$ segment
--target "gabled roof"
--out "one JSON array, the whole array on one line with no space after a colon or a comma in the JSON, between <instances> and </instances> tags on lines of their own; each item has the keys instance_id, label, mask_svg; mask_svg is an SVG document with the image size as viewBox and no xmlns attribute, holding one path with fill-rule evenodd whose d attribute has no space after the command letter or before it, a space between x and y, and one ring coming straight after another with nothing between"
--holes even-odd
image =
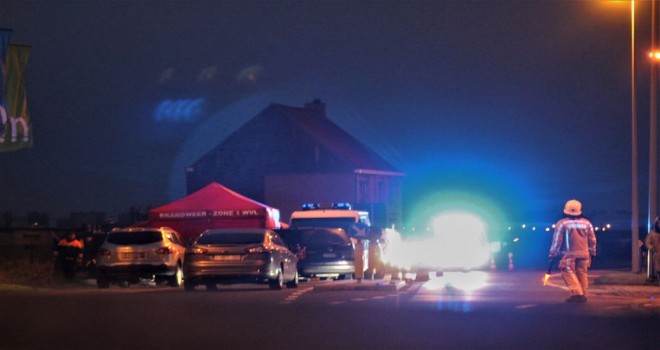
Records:
<instances>
[{"instance_id":1,"label":"gabled roof","mask_svg":"<svg viewBox=\"0 0 660 350\"><path fill-rule=\"evenodd\" d=\"M403 175L386 161L366 146L360 142L325 116L323 104L321 109L292 107L278 104L271 104L264 112L271 109L286 116L291 122L297 125L314 139L321 143L327 148L354 166L356 172L383 172L392 173L389 175ZM321 104L318 100L314 102Z\"/></svg>"},{"instance_id":2,"label":"gabled roof","mask_svg":"<svg viewBox=\"0 0 660 350\"><path fill-rule=\"evenodd\" d=\"M199 190L189 195L159 207L151 209L149 212L151 219L162 219L162 215L167 214L171 217L173 213L215 210L242 210L271 208L266 205L239 194L227 188L216 182L214 182Z\"/></svg>"},{"instance_id":3,"label":"gabled roof","mask_svg":"<svg viewBox=\"0 0 660 350\"><path fill-rule=\"evenodd\" d=\"M265 228L279 228L279 210L256 201L235 192L215 182L187 196L148 211L149 221L140 226L153 227L167 226L175 229L186 239L193 239L203 231L214 228L234 228L238 227Z\"/></svg>"}]
</instances>

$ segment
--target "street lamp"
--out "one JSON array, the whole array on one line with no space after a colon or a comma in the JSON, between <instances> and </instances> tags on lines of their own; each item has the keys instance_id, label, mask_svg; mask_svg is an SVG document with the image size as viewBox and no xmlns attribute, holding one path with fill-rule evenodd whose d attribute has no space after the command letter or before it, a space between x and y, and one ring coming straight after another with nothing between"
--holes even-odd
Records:
<instances>
[{"instance_id":1,"label":"street lamp","mask_svg":"<svg viewBox=\"0 0 660 350\"><path fill-rule=\"evenodd\" d=\"M630 49L630 80L631 102L630 106L631 110L631 213L631 269L633 273L641 273L639 238L639 189L638 166L637 123L635 65L635 0L630 0L630 40L631 44ZM621 1L612 1L616 3Z\"/></svg>"},{"instance_id":2,"label":"street lamp","mask_svg":"<svg viewBox=\"0 0 660 350\"><path fill-rule=\"evenodd\" d=\"M651 52L649 52L649 57L651 61L650 94L650 111L649 115L650 121L650 136L649 140L650 144L649 169L649 208L647 228L647 232L650 234L657 211L657 135L658 131L657 120L657 86L658 70L657 65L660 61L660 51L656 50L657 33L656 20L657 7L656 5L657 1L653 0L651 2L652 9L651 10L652 15L651 24ZM650 253L647 256L647 279L652 280L654 276L652 257Z\"/></svg>"},{"instance_id":3,"label":"street lamp","mask_svg":"<svg viewBox=\"0 0 660 350\"><path fill-rule=\"evenodd\" d=\"M630 0L631 30L631 100L631 159L631 208L632 212L631 223L631 269L633 273L638 273L641 271L640 264L640 251L638 246L639 236L639 205L638 200L639 190L637 162L638 164L637 135L637 128L635 78L635 0Z\"/></svg>"}]
</instances>

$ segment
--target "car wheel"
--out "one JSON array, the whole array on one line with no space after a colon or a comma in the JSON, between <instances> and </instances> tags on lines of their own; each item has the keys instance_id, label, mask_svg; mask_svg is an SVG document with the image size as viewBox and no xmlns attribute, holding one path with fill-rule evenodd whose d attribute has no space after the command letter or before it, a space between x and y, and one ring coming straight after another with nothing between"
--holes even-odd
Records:
<instances>
[{"instance_id":1,"label":"car wheel","mask_svg":"<svg viewBox=\"0 0 660 350\"><path fill-rule=\"evenodd\" d=\"M168 282L170 287L180 288L183 282L183 271L180 265L177 264L177 268L175 274L171 277L170 278Z\"/></svg>"},{"instance_id":2,"label":"car wheel","mask_svg":"<svg viewBox=\"0 0 660 350\"><path fill-rule=\"evenodd\" d=\"M110 287L110 284L106 278L100 275L98 275L96 280L97 286L100 289L106 289Z\"/></svg>"},{"instance_id":3,"label":"car wheel","mask_svg":"<svg viewBox=\"0 0 660 350\"><path fill-rule=\"evenodd\" d=\"M184 289L189 292L194 291L194 290L196 286L194 283L184 280L183 283Z\"/></svg>"},{"instance_id":4,"label":"car wheel","mask_svg":"<svg viewBox=\"0 0 660 350\"><path fill-rule=\"evenodd\" d=\"M282 289L283 285L283 281L282 270L278 267L276 278L274 279L269 280L269 283L270 289L277 290L278 290Z\"/></svg>"},{"instance_id":5,"label":"car wheel","mask_svg":"<svg viewBox=\"0 0 660 350\"><path fill-rule=\"evenodd\" d=\"M297 271L296 270L293 280L290 281L286 283L287 288L297 288L299 284L299 276Z\"/></svg>"},{"instance_id":6,"label":"car wheel","mask_svg":"<svg viewBox=\"0 0 660 350\"><path fill-rule=\"evenodd\" d=\"M341 280L352 280L353 278L353 274L349 273L350 274L345 274L339 275L338 279Z\"/></svg>"}]
</instances>

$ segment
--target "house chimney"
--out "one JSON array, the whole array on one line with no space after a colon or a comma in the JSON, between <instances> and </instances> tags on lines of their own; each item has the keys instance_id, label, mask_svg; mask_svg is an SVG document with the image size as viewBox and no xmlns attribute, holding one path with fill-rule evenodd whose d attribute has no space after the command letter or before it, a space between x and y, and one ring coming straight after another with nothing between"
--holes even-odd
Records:
<instances>
[{"instance_id":1,"label":"house chimney","mask_svg":"<svg viewBox=\"0 0 660 350\"><path fill-rule=\"evenodd\" d=\"M307 103L305 103L304 108L311 111L317 112L323 116L324 117L325 117L326 107L325 103L322 102L321 99L317 98L312 101L313 102Z\"/></svg>"}]
</instances>

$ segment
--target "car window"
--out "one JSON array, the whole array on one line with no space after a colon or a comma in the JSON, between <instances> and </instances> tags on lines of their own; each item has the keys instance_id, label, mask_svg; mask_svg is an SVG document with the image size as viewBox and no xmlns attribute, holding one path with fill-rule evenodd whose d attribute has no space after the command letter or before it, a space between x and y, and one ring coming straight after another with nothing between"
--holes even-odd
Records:
<instances>
[{"instance_id":1,"label":"car window","mask_svg":"<svg viewBox=\"0 0 660 350\"><path fill-rule=\"evenodd\" d=\"M198 240L197 239L197 244L206 245L220 245L243 244L259 244L263 243L264 239L264 233L233 233L229 232L227 233L206 233L200 236Z\"/></svg>"},{"instance_id":2,"label":"car window","mask_svg":"<svg viewBox=\"0 0 660 350\"><path fill-rule=\"evenodd\" d=\"M154 243L162 241L162 234L158 231L144 231L140 232L110 232L107 238L107 242L110 243L120 245L141 245Z\"/></svg>"},{"instance_id":3,"label":"car window","mask_svg":"<svg viewBox=\"0 0 660 350\"><path fill-rule=\"evenodd\" d=\"M350 240L344 230L336 230L332 231L322 230L303 230L296 233L291 234L287 237L291 243L297 243L306 246L335 245L349 244Z\"/></svg>"},{"instance_id":4,"label":"car window","mask_svg":"<svg viewBox=\"0 0 660 350\"><path fill-rule=\"evenodd\" d=\"M351 217L346 217L342 218L297 218L291 220L291 228L309 228L318 227L339 228L348 229L351 225L355 224L356 220Z\"/></svg>"}]
</instances>

